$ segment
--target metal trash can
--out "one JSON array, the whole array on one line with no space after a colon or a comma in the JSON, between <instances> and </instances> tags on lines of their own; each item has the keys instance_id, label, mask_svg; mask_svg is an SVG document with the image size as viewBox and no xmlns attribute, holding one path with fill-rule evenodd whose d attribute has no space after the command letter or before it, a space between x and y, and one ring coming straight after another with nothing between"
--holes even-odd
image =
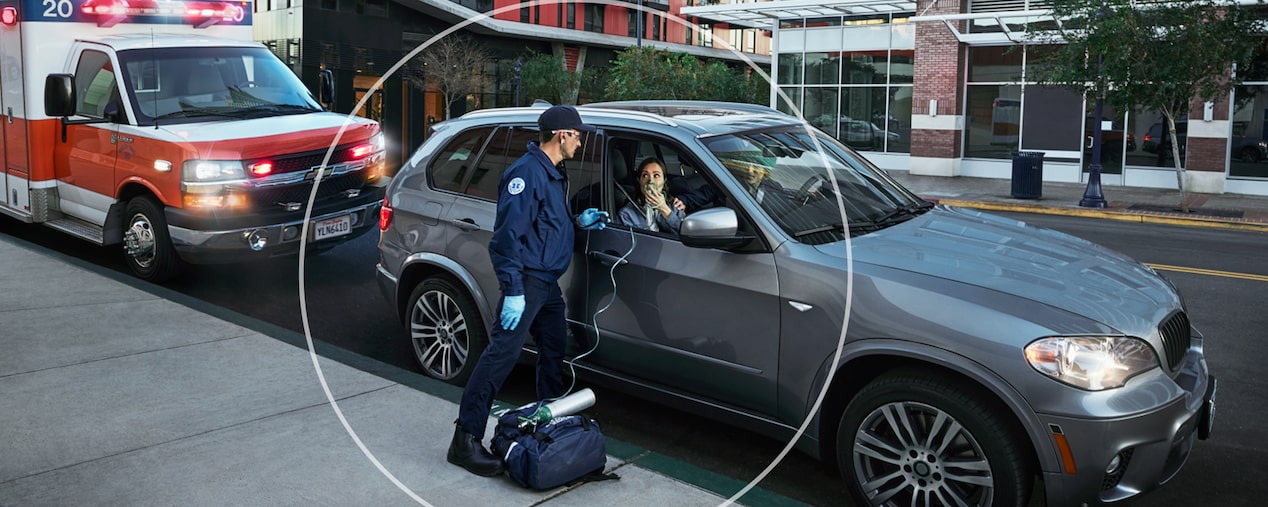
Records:
<instances>
[{"instance_id":1,"label":"metal trash can","mask_svg":"<svg viewBox=\"0 0 1268 507\"><path fill-rule=\"evenodd\" d=\"M1042 191L1044 152L1031 152L1013 151L1012 156L1012 177L1011 194L1013 198L1024 199L1037 199L1041 197Z\"/></svg>"}]
</instances>

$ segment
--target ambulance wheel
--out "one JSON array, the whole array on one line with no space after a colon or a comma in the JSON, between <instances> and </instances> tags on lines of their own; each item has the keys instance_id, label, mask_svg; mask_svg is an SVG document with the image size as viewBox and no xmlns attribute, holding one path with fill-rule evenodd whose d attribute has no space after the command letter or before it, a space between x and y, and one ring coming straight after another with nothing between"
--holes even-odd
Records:
<instances>
[{"instance_id":1,"label":"ambulance wheel","mask_svg":"<svg viewBox=\"0 0 1268 507\"><path fill-rule=\"evenodd\" d=\"M169 280L179 274L181 267L181 262L172 245L162 207L149 197L137 197L130 200L125 207L125 227L123 237L125 263L137 277L152 282L159 283Z\"/></svg>"},{"instance_id":2,"label":"ambulance wheel","mask_svg":"<svg viewBox=\"0 0 1268 507\"><path fill-rule=\"evenodd\" d=\"M837 460L844 480L860 505L889 506L922 505L1027 506L1033 478L1023 445L1007 416L984 400L984 395L949 378L909 370L880 377L863 388L850 403L839 425L837 437Z\"/></svg>"},{"instance_id":3,"label":"ambulance wheel","mask_svg":"<svg viewBox=\"0 0 1268 507\"><path fill-rule=\"evenodd\" d=\"M487 334L477 307L465 289L449 278L438 277L426 279L414 289L409 299L408 326L416 360L426 375L455 385L465 385L488 341Z\"/></svg>"}]
</instances>

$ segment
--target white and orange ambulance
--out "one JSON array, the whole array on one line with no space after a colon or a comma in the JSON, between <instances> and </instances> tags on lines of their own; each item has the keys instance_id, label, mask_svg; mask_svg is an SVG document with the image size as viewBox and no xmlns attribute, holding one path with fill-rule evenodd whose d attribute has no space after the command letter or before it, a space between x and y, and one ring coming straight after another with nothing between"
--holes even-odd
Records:
<instances>
[{"instance_id":1,"label":"white and orange ambulance","mask_svg":"<svg viewBox=\"0 0 1268 507\"><path fill-rule=\"evenodd\" d=\"M0 214L48 226L100 245L122 245L127 265L141 278L159 282L177 275L184 264L232 262L299 252L300 241L308 241L307 251L321 251L374 228L382 195L385 145L377 123L324 111L301 81L264 46L251 40L251 3L242 1L86 0L0 0L0 150L3 154ZM312 196L311 221L304 220Z\"/></svg>"}]
</instances>

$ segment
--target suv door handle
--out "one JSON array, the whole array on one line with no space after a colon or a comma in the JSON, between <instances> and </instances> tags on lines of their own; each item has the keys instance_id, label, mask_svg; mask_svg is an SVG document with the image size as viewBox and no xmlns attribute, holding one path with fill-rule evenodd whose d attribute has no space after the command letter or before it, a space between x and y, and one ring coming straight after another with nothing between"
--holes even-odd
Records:
<instances>
[{"instance_id":1,"label":"suv door handle","mask_svg":"<svg viewBox=\"0 0 1268 507\"><path fill-rule=\"evenodd\" d=\"M481 229L472 218L463 218L461 219L456 219L449 221L464 232L471 232Z\"/></svg>"},{"instance_id":2,"label":"suv door handle","mask_svg":"<svg viewBox=\"0 0 1268 507\"><path fill-rule=\"evenodd\" d=\"M611 252L603 252L595 251L590 254L601 262L607 265L618 264L626 264L629 262L621 258L621 256Z\"/></svg>"}]
</instances>

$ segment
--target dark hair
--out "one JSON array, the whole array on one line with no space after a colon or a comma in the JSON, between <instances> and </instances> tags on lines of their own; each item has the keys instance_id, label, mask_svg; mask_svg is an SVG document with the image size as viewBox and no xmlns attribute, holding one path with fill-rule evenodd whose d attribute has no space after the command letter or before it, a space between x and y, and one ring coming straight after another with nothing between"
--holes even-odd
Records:
<instances>
[{"instance_id":1,"label":"dark hair","mask_svg":"<svg viewBox=\"0 0 1268 507\"><path fill-rule=\"evenodd\" d=\"M640 179L645 168L653 164L660 166L664 175L666 165L660 159L654 156L650 156L640 161L636 166L634 173L636 180ZM646 204L646 200L640 186L640 190L635 197L635 201L639 204ZM666 198L666 202L670 202L671 198L665 185L667 181L662 184L662 192Z\"/></svg>"}]
</instances>

